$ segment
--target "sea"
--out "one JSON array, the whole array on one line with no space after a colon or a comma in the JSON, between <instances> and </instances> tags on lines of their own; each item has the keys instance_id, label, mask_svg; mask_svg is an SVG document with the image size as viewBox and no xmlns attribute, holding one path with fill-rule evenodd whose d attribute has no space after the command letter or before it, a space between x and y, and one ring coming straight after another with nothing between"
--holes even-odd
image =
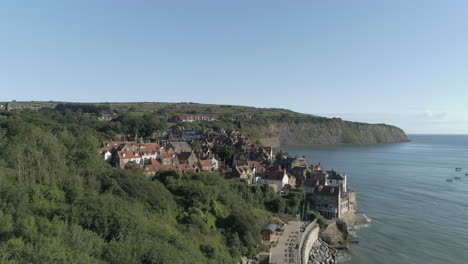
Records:
<instances>
[{"instance_id":1,"label":"sea","mask_svg":"<svg viewBox=\"0 0 468 264\"><path fill-rule=\"evenodd\" d=\"M284 149L292 155L304 156L311 162L316 163L320 162L328 170L332 169L347 174L348 186L356 191L359 211L369 219L369 223L354 230L360 243L350 245L352 264L404 264L426 264L431 263L452 264L468 264L468 175L468 140L468 135L409 135L410 142L391 144L323 146L305 147L291 147ZM455 170L461 168L460 172Z\"/></svg>"}]
</instances>

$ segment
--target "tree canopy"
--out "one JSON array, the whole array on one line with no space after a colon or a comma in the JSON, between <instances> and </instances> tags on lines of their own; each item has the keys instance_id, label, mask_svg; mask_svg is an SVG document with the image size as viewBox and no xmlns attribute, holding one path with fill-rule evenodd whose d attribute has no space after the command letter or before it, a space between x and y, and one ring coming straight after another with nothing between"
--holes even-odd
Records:
<instances>
[{"instance_id":1,"label":"tree canopy","mask_svg":"<svg viewBox=\"0 0 468 264\"><path fill-rule=\"evenodd\" d=\"M262 225L267 223L271 214L285 212L286 201L267 186L250 186L234 181L225 180L219 173L191 173L181 174L175 171L161 172L151 179L146 177L138 170L123 170L112 168L99 157L97 150L101 141L108 138L110 131L96 123L65 118L61 107L52 111L8 113L0 114L0 181L0 263L224 263L237 263L241 256L254 256L257 252L256 244L260 239L259 232ZM149 115L137 116L122 114L111 126L113 131L137 129L139 133L147 135L156 129L164 129L166 125L157 118ZM232 156L232 147L223 146L216 150L219 155ZM293 207L297 207L296 202L290 202Z\"/></svg>"}]
</instances>

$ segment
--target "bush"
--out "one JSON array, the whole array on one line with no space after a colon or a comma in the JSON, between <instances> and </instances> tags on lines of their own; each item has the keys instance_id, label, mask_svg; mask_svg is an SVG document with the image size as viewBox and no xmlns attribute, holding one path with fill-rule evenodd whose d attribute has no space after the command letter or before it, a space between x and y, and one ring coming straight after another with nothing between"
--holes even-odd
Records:
<instances>
[{"instance_id":1,"label":"bush","mask_svg":"<svg viewBox=\"0 0 468 264\"><path fill-rule=\"evenodd\" d=\"M314 210L309 210L307 216L307 217L309 221L313 221L313 220L317 219L317 224L319 224L320 228L326 228L328 224L327 225L327 220L318 212Z\"/></svg>"}]
</instances>

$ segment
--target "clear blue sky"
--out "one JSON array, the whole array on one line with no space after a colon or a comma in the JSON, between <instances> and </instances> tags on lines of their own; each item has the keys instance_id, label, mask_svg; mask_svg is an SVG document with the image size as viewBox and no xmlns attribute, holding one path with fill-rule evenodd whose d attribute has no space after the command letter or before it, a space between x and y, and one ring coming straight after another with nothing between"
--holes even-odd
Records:
<instances>
[{"instance_id":1,"label":"clear blue sky","mask_svg":"<svg viewBox=\"0 0 468 264\"><path fill-rule=\"evenodd\" d=\"M387 1L367 0L252 1L190 0L153 1L83 0L32 1L12 0L0 2L0 101L17 100L110 101L184 101L286 108L301 112L341 117L345 119L375 123L380 122L395 124L410 133L468 133L468 1L396 0Z\"/></svg>"}]
</instances>

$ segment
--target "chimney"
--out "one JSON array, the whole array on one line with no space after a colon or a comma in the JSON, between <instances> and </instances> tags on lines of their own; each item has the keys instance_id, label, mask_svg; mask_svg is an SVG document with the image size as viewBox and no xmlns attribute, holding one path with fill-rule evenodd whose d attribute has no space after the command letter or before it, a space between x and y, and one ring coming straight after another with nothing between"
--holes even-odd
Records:
<instances>
[{"instance_id":1,"label":"chimney","mask_svg":"<svg viewBox=\"0 0 468 264\"><path fill-rule=\"evenodd\" d=\"M344 177L343 186L343 192L346 193L347 191L347 176L345 173Z\"/></svg>"}]
</instances>

